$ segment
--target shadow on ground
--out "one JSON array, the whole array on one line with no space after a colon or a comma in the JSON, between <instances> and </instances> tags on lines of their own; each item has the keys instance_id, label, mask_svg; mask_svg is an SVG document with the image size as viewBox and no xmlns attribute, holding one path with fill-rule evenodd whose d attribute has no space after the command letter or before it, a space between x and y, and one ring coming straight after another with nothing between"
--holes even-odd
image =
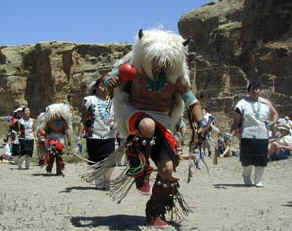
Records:
<instances>
[{"instance_id":1,"label":"shadow on ground","mask_svg":"<svg viewBox=\"0 0 292 231\"><path fill-rule=\"evenodd\" d=\"M118 215L111 215L113 216L108 216L102 217L104 216L94 217L83 217L79 216L71 218L71 222L73 226L80 228L89 227L98 227L103 228L100 226L107 226L109 230L127 230L134 231L139 230L139 226L145 226L146 222L145 217L140 216Z\"/></svg>"},{"instance_id":2,"label":"shadow on ground","mask_svg":"<svg viewBox=\"0 0 292 231\"><path fill-rule=\"evenodd\" d=\"M214 184L213 186L218 189L227 189L229 187L249 187L251 186L247 186L243 184Z\"/></svg>"},{"instance_id":3,"label":"shadow on ground","mask_svg":"<svg viewBox=\"0 0 292 231\"><path fill-rule=\"evenodd\" d=\"M97 228L97 230L102 229L102 226L106 226L109 230L115 231L113 230L126 231L133 231L140 230L144 230L143 226L147 226L149 227L144 216L140 216L120 215L111 215L113 216L99 217L83 217L79 216L71 218L71 222L73 226L80 228L90 227L93 228ZM180 224L174 222L170 222L168 227L167 228L162 230L175 230L180 231L182 227L181 228ZM197 230L197 226L192 228L187 230ZM146 230L148 230L147 227Z\"/></svg>"},{"instance_id":4,"label":"shadow on ground","mask_svg":"<svg viewBox=\"0 0 292 231\"><path fill-rule=\"evenodd\" d=\"M289 202L285 202L287 203L282 205L282 206L289 207L291 207L292 209L292 201L287 201Z\"/></svg>"},{"instance_id":5,"label":"shadow on ground","mask_svg":"<svg viewBox=\"0 0 292 231\"><path fill-rule=\"evenodd\" d=\"M65 189L64 191L60 191L60 193L69 193L74 190L84 191L87 190L99 190L95 187L87 187L89 186L85 187L79 186L75 186L73 187L69 187L65 188Z\"/></svg>"},{"instance_id":6,"label":"shadow on ground","mask_svg":"<svg viewBox=\"0 0 292 231\"><path fill-rule=\"evenodd\" d=\"M51 177L57 177L57 175L55 174L41 173L33 173L32 176L38 176Z\"/></svg>"}]
</instances>

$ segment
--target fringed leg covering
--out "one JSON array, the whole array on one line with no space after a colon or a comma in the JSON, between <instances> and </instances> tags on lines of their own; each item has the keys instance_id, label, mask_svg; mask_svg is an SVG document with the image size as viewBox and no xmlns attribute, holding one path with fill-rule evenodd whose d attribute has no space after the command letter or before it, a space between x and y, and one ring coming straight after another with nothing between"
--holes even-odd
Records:
<instances>
[{"instance_id":1,"label":"fringed leg covering","mask_svg":"<svg viewBox=\"0 0 292 231\"><path fill-rule=\"evenodd\" d=\"M56 158L56 171L57 175L63 175L63 172L65 165L61 155L57 155Z\"/></svg>"},{"instance_id":2,"label":"fringed leg covering","mask_svg":"<svg viewBox=\"0 0 292 231\"><path fill-rule=\"evenodd\" d=\"M125 198L133 184L136 183L136 187L143 193L150 194L150 188L149 179L150 175L153 170L150 165L149 158L151 147L155 144L154 139L146 139L133 136L129 136L127 140L127 151L126 151L129 164L129 168L124 170L119 177L112 181L110 186L111 190L110 194L113 200L117 200L119 204L123 198Z\"/></svg>"},{"instance_id":3,"label":"fringed leg covering","mask_svg":"<svg viewBox=\"0 0 292 231\"><path fill-rule=\"evenodd\" d=\"M159 176L157 176L155 183L152 190L152 194L150 199L146 205L146 215L148 224L153 224L153 221L158 218L164 221L170 221L181 222L191 211L189 207L185 201L183 197L178 190L179 189L179 185L178 181L169 181L161 180Z\"/></svg>"},{"instance_id":4,"label":"fringed leg covering","mask_svg":"<svg viewBox=\"0 0 292 231\"><path fill-rule=\"evenodd\" d=\"M46 170L49 174L50 172L51 174L53 166L55 158L55 157L48 154L46 160L47 165Z\"/></svg>"}]
</instances>

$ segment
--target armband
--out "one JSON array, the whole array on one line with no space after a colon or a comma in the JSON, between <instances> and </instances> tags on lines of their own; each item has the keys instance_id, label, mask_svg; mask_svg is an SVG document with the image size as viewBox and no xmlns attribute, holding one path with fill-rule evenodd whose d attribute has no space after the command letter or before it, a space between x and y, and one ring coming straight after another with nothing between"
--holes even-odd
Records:
<instances>
[{"instance_id":1,"label":"armband","mask_svg":"<svg viewBox=\"0 0 292 231\"><path fill-rule=\"evenodd\" d=\"M198 124L198 128L202 128L207 126L208 123L204 120L201 120L197 122Z\"/></svg>"},{"instance_id":2,"label":"armband","mask_svg":"<svg viewBox=\"0 0 292 231\"><path fill-rule=\"evenodd\" d=\"M188 106L192 105L198 101L198 100L195 96L191 90L190 90L187 92L182 96L183 100L187 106Z\"/></svg>"},{"instance_id":3,"label":"armband","mask_svg":"<svg viewBox=\"0 0 292 231\"><path fill-rule=\"evenodd\" d=\"M117 76L119 74L119 70L118 69L114 69L105 77L104 82L105 87L109 87L109 83L110 79L114 76Z\"/></svg>"}]
</instances>

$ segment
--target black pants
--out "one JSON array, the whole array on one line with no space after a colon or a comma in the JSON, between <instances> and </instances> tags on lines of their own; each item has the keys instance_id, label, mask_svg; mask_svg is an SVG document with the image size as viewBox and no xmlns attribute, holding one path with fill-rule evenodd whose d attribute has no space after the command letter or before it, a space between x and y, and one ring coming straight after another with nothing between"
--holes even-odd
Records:
<instances>
[{"instance_id":1,"label":"black pants","mask_svg":"<svg viewBox=\"0 0 292 231\"><path fill-rule=\"evenodd\" d=\"M95 163L100 161L104 159L111 153L115 150L115 138L105 139L97 139L87 138L86 141L88 157L89 160L95 162Z\"/></svg>"},{"instance_id":2,"label":"black pants","mask_svg":"<svg viewBox=\"0 0 292 231\"><path fill-rule=\"evenodd\" d=\"M32 157L33 153L34 144L34 140L22 139L20 139L20 155L27 155L31 157Z\"/></svg>"},{"instance_id":3,"label":"black pants","mask_svg":"<svg viewBox=\"0 0 292 231\"><path fill-rule=\"evenodd\" d=\"M267 156L268 152L268 139L256 139L242 138L240 142L240 160L242 164L243 167L251 165L263 167L267 166L267 162L268 160Z\"/></svg>"},{"instance_id":4,"label":"black pants","mask_svg":"<svg viewBox=\"0 0 292 231\"><path fill-rule=\"evenodd\" d=\"M12 144L12 148L11 153L12 151L12 156L16 156L20 155L20 144Z\"/></svg>"}]
</instances>

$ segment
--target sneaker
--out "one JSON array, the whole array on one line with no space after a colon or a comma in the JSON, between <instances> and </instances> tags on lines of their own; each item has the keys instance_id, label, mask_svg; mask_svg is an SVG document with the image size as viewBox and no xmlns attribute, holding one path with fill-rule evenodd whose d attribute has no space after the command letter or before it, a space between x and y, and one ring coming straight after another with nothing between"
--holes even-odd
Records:
<instances>
[{"instance_id":1,"label":"sneaker","mask_svg":"<svg viewBox=\"0 0 292 231\"><path fill-rule=\"evenodd\" d=\"M150 225L154 226L158 228L161 228L169 226L167 225L169 224L159 218L154 218L150 223Z\"/></svg>"},{"instance_id":2,"label":"sneaker","mask_svg":"<svg viewBox=\"0 0 292 231\"><path fill-rule=\"evenodd\" d=\"M261 182L258 183L254 185L259 188L265 187L264 186L262 182Z\"/></svg>"},{"instance_id":3,"label":"sneaker","mask_svg":"<svg viewBox=\"0 0 292 231\"><path fill-rule=\"evenodd\" d=\"M150 194L151 188L151 187L149 183L147 182L148 183L144 183L143 186L142 186L136 189L140 190L138 191L144 195L150 195L151 193Z\"/></svg>"}]
</instances>

